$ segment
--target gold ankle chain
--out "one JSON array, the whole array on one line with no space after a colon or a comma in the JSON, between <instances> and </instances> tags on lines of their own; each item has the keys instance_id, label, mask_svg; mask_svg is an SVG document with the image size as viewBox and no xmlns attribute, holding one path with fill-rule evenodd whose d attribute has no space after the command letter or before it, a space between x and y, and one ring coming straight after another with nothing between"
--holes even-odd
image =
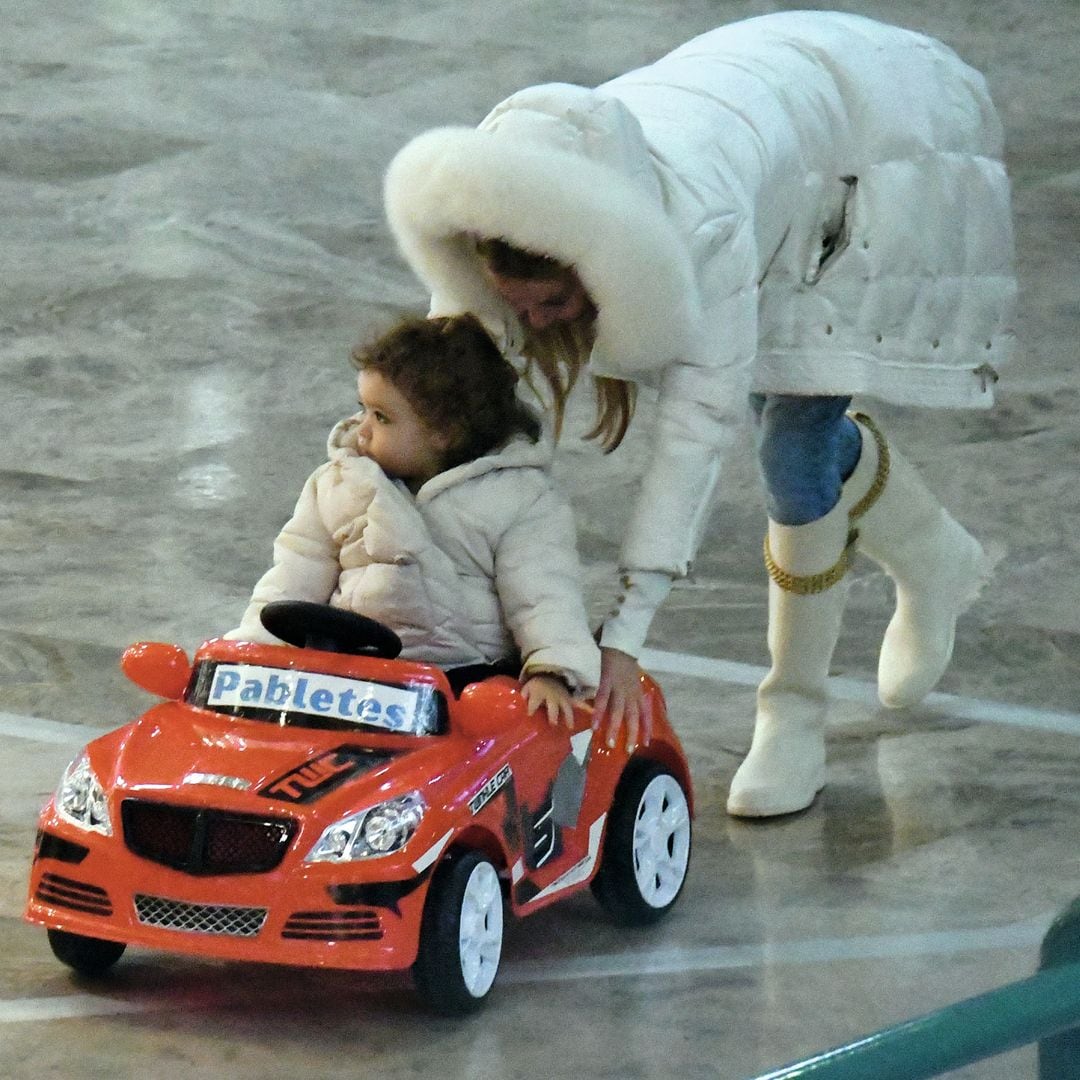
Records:
<instances>
[{"instance_id":1,"label":"gold ankle chain","mask_svg":"<svg viewBox=\"0 0 1080 1080\"><path fill-rule=\"evenodd\" d=\"M768 535L764 539L764 562L770 577L780 589L802 595L811 595L825 591L839 582L848 571L858 537L858 529L853 524L868 511L879 498L886 484L890 469L890 456L887 442L877 425L865 413L857 412L847 414L867 429L875 440L878 456L877 468L873 481L865 494L849 511L849 530L846 544L837 562L825 571L809 575L794 575L780 568L772 556Z\"/></svg>"},{"instance_id":2,"label":"gold ankle chain","mask_svg":"<svg viewBox=\"0 0 1080 1080\"><path fill-rule=\"evenodd\" d=\"M848 415L869 430L876 444L878 459L875 477L866 493L853 507L849 513L849 520L853 522L864 515L879 498L887 482L891 466L889 447L883 434L871 418L862 412L848 413Z\"/></svg>"}]
</instances>

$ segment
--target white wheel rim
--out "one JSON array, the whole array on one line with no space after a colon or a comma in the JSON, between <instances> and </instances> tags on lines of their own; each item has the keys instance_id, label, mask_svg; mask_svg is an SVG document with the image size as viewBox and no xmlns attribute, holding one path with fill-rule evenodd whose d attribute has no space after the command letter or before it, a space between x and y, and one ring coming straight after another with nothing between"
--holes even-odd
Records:
<instances>
[{"instance_id":1,"label":"white wheel rim","mask_svg":"<svg viewBox=\"0 0 1080 1080\"><path fill-rule=\"evenodd\" d=\"M503 934L503 909L501 889L496 872L489 862L481 862L474 867L466 884L462 900L459 936L459 955L463 980L468 991L475 997L483 997L492 986L499 964Z\"/></svg>"},{"instance_id":2,"label":"white wheel rim","mask_svg":"<svg viewBox=\"0 0 1080 1080\"><path fill-rule=\"evenodd\" d=\"M663 774L654 778L647 786L640 800L635 821L633 844L634 872L641 898L652 907L661 908L671 903L678 894L686 874L690 847L690 814L684 791L671 774Z\"/></svg>"}]
</instances>

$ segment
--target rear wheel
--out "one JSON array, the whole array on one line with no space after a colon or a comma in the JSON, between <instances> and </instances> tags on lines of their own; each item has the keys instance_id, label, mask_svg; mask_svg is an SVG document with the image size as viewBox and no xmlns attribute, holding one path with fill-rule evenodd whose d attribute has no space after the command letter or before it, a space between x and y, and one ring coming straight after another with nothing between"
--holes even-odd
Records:
<instances>
[{"instance_id":1,"label":"rear wheel","mask_svg":"<svg viewBox=\"0 0 1080 1080\"><path fill-rule=\"evenodd\" d=\"M592 883L593 893L615 923L626 926L644 926L656 922L673 906L683 887L688 867L691 843L691 823L688 800L681 782L663 766L653 761L637 760L630 763L619 782L609 816L600 867Z\"/></svg>"},{"instance_id":2,"label":"rear wheel","mask_svg":"<svg viewBox=\"0 0 1080 1080\"><path fill-rule=\"evenodd\" d=\"M93 977L102 975L120 959L126 948L124 943L98 939L55 929L47 929L49 943L55 956L62 962L80 974Z\"/></svg>"},{"instance_id":3,"label":"rear wheel","mask_svg":"<svg viewBox=\"0 0 1080 1080\"><path fill-rule=\"evenodd\" d=\"M434 875L425 904L421 927L418 957L413 968L413 978L420 995L433 1010L443 1015L461 1015L478 1010L491 989L498 971L503 937L503 897L496 869L491 861L479 851L452 854L440 864Z\"/></svg>"}]
</instances>

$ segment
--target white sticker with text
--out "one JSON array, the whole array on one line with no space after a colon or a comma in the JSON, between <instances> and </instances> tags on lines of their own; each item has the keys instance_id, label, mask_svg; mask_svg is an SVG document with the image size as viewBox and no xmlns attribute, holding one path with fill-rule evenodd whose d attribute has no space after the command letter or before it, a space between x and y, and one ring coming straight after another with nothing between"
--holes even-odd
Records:
<instances>
[{"instance_id":1,"label":"white sticker with text","mask_svg":"<svg viewBox=\"0 0 1080 1080\"><path fill-rule=\"evenodd\" d=\"M397 731L420 733L425 731L423 712L420 708L421 694L415 690L325 674L241 664L218 664L207 699L207 706L277 710L330 718Z\"/></svg>"}]
</instances>

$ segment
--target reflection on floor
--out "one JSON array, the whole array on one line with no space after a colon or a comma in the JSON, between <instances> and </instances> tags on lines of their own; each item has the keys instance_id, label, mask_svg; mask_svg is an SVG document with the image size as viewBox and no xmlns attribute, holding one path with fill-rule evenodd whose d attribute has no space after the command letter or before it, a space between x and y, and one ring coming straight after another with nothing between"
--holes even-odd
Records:
<instances>
[{"instance_id":1,"label":"reflection on floor","mask_svg":"<svg viewBox=\"0 0 1080 1080\"><path fill-rule=\"evenodd\" d=\"M1001 555L996 578L961 625L954 662L936 695L911 712L881 711L871 683L891 596L878 570L859 562L839 650L827 789L808 813L751 824L724 815L727 784L749 742L754 687L765 663L761 501L742 434L700 559L656 622L649 656L692 761L698 808L690 881L670 919L648 932L617 931L587 896L509 927L503 974L490 1008L467 1022L436 1021L418 1010L406 979L217 964L134 952L104 986L75 982L53 958L41 932L20 922L37 809L80 744L146 707L115 667L120 649L138 638L196 643L233 625L332 423L354 404L348 347L426 299L397 257L382 221L379 178L390 156L411 134L443 122L473 123L512 89L553 79L595 84L717 23L797 4L726 0L624 4L411 2L229 5L181 0L170 5L52 4L47 15L11 10L4 19L9 66L0 125L0 352L5 392L0 511L0 741L6 766L0 814L0 1073L18 1077L328 1077L377 1076L742 1078L1034 972L1049 924L1080 892L1074 837L1080 800L1080 622L1077 615L1076 411L1078 123L1072 75L1075 4L837 3L939 35L986 73L1005 122L1016 195L1023 346L992 413L931 415L869 406L952 510ZM628 445L606 459L576 444L574 415L560 471L576 502L594 612L603 613L629 494L648 451L648 400ZM955 1073L980 1080L1034 1078L1037 1054L1030 1046Z\"/></svg>"}]
</instances>

